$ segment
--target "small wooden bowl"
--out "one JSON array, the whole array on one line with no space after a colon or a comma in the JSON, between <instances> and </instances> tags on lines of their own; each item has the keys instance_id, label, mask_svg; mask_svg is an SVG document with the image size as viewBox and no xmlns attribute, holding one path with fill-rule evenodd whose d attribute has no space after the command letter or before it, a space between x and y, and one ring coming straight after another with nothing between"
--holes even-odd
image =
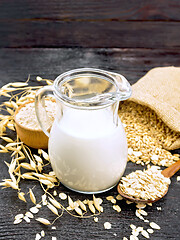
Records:
<instances>
[{"instance_id":1,"label":"small wooden bowl","mask_svg":"<svg viewBox=\"0 0 180 240\"><path fill-rule=\"evenodd\" d=\"M26 127L19 123L16 117L17 113L21 110L19 109L23 108L26 104L31 103L34 101L29 101L22 105L17 109L16 109L14 117L15 122L15 126L17 133L18 136L21 140L23 142L28 146L37 149L47 149L48 147L48 138L43 131L38 129L38 130ZM29 117L29 115L26 116Z\"/></svg>"}]
</instances>

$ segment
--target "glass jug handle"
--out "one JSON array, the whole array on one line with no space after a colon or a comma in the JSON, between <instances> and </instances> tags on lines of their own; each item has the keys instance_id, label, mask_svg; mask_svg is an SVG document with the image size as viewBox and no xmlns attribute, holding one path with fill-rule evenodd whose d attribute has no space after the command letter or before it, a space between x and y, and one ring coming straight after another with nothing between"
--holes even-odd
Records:
<instances>
[{"instance_id":1,"label":"glass jug handle","mask_svg":"<svg viewBox=\"0 0 180 240\"><path fill-rule=\"evenodd\" d=\"M54 96L53 91L53 87L51 86L46 86L42 88L36 93L35 100L35 108L37 119L41 128L45 134L49 137L50 135L49 131L51 127L51 124L47 114L47 112L45 108L45 97L50 96Z\"/></svg>"}]
</instances>

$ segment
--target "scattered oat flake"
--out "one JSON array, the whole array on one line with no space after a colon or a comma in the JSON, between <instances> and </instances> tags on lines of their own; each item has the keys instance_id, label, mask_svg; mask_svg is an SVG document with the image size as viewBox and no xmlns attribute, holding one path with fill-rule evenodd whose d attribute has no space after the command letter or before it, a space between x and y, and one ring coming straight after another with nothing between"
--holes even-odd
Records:
<instances>
[{"instance_id":1,"label":"scattered oat flake","mask_svg":"<svg viewBox=\"0 0 180 240\"><path fill-rule=\"evenodd\" d=\"M116 204L116 199L111 199L111 201L110 199L111 203Z\"/></svg>"},{"instance_id":2,"label":"scattered oat flake","mask_svg":"<svg viewBox=\"0 0 180 240\"><path fill-rule=\"evenodd\" d=\"M57 228L54 226L52 226L52 229L55 230Z\"/></svg>"},{"instance_id":3,"label":"scattered oat flake","mask_svg":"<svg viewBox=\"0 0 180 240\"><path fill-rule=\"evenodd\" d=\"M141 209L145 208L146 206L146 204L144 203L137 203L136 206L136 208Z\"/></svg>"},{"instance_id":4,"label":"scattered oat flake","mask_svg":"<svg viewBox=\"0 0 180 240\"><path fill-rule=\"evenodd\" d=\"M104 223L104 228L108 230L111 229L111 223L107 222Z\"/></svg>"},{"instance_id":5,"label":"scattered oat flake","mask_svg":"<svg viewBox=\"0 0 180 240\"><path fill-rule=\"evenodd\" d=\"M130 235L130 240L138 240L138 237L133 235Z\"/></svg>"},{"instance_id":6,"label":"scattered oat flake","mask_svg":"<svg viewBox=\"0 0 180 240\"><path fill-rule=\"evenodd\" d=\"M109 201L110 201L115 198L113 196L109 196L105 198Z\"/></svg>"},{"instance_id":7,"label":"scattered oat flake","mask_svg":"<svg viewBox=\"0 0 180 240\"><path fill-rule=\"evenodd\" d=\"M157 207L157 210L161 211L163 209L161 207Z\"/></svg>"},{"instance_id":8,"label":"scattered oat flake","mask_svg":"<svg viewBox=\"0 0 180 240\"><path fill-rule=\"evenodd\" d=\"M43 229L41 232L41 236L44 237L45 237L45 233Z\"/></svg>"},{"instance_id":9,"label":"scattered oat flake","mask_svg":"<svg viewBox=\"0 0 180 240\"><path fill-rule=\"evenodd\" d=\"M147 232L151 234L155 231L154 230L149 228L148 230L147 228Z\"/></svg>"},{"instance_id":10,"label":"scattered oat flake","mask_svg":"<svg viewBox=\"0 0 180 240\"><path fill-rule=\"evenodd\" d=\"M116 197L117 200L123 200L123 198L119 193Z\"/></svg>"},{"instance_id":11,"label":"scattered oat flake","mask_svg":"<svg viewBox=\"0 0 180 240\"><path fill-rule=\"evenodd\" d=\"M161 227L157 224L153 222L150 222L150 226L151 228L159 230L160 228Z\"/></svg>"},{"instance_id":12,"label":"scattered oat flake","mask_svg":"<svg viewBox=\"0 0 180 240\"><path fill-rule=\"evenodd\" d=\"M37 76L36 79L37 81L41 81L43 79L39 76Z\"/></svg>"},{"instance_id":13,"label":"scattered oat flake","mask_svg":"<svg viewBox=\"0 0 180 240\"><path fill-rule=\"evenodd\" d=\"M35 239L36 240L40 240L41 239L41 235L38 233L37 232Z\"/></svg>"},{"instance_id":14,"label":"scattered oat flake","mask_svg":"<svg viewBox=\"0 0 180 240\"><path fill-rule=\"evenodd\" d=\"M120 209L119 205L113 205L113 209L117 211L117 212L121 212L121 207Z\"/></svg>"},{"instance_id":15,"label":"scattered oat flake","mask_svg":"<svg viewBox=\"0 0 180 240\"><path fill-rule=\"evenodd\" d=\"M132 235L137 237L139 235L139 231L137 229L133 229L132 231Z\"/></svg>"},{"instance_id":16,"label":"scattered oat flake","mask_svg":"<svg viewBox=\"0 0 180 240\"><path fill-rule=\"evenodd\" d=\"M138 209L137 211L144 216L147 216L148 215L147 212L141 209Z\"/></svg>"},{"instance_id":17,"label":"scattered oat flake","mask_svg":"<svg viewBox=\"0 0 180 240\"><path fill-rule=\"evenodd\" d=\"M130 225L131 229L134 229L132 230L136 229L136 226L134 224L132 224Z\"/></svg>"},{"instance_id":18,"label":"scattered oat flake","mask_svg":"<svg viewBox=\"0 0 180 240\"><path fill-rule=\"evenodd\" d=\"M23 220L24 219L27 223L30 223L30 220L28 216L24 216Z\"/></svg>"},{"instance_id":19,"label":"scattered oat flake","mask_svg":"<svg viewBox=\"0 0 180 240\"><path fill-rule=\"evenodd\" d=\"M41 208L42 207L41 204L37 204L36 206L37 208Z\"/></svg>"},{"instance_id":20,"label":"scattered oat flake","mask_svg":"<svg viewBox=\"0 0 180 240\"><path fill-rule=\"evenodd\" d=\"M123 236L123 240L128 240L128 238L124 237Z\"/></svg>"},{"instance_id":21,"label":"scattered oat flake","mask_svg":"<svg viewBox=\"0 0 180 240\"><path fill-rule=\"evenodd\" d=\"M149 223L149 220L145 219L144 221L145 223Z\"/></svg>"},{"instance_id":22,"label":"scattered oat flake","mask_svg":"<svg viewBox=\"0 0 180 240\"><path fill-rule=\"evenodd\" d=\"M52 223L48 222L50 221L44 218L37 218L36 221L38 221L43 224L46 225L50 225Z\"/></svg>"},{"instance_id":23,"label":"scattered oat flake","mask_svg":"<svg viewBox=\"0 0 180 240\"><path fill-rule=\"evenodd\" d=\"M53 192L53 196L57 196L57 191L55 189Z\"/></svg>"},{"instance_id":24,"label":"scattered oat flake","mask_svg":"<svg viewBox=\"0 0 180 240\"><path fill-rule=\"evenodd\" d=\"M52 240L57 240L57 238L56 237L52 237Z\"/></svg>"},{"instance_id":25,"label":"scattered oat flake","mask_svg":"<svg viewBox=\"0 0 180 240\"><path fill-rule=\"evenodd\" d=\"M61 200L66 200L67 199L67 195L65 193L61 193L60 192L59 197Z\"/></svg>"},{"instance_id":26,"label":"scattered oat flake","mask_svg":"<svg viewBox=\"0 0 180 240\"><path fill-rule=\"evenodd\" d=\"M140 232L143 230L143 227L137 227L137 231Z\"/></svg>"},{"instance_id":27,"label":"scattered oat flake","mask_svg":"<svg viewBox=\"0 0 180 240\"><path fill-rule=\"evenodd\" d=\"M22 219L24 216L24 214L18 214L15 216L15 220L18 219Z\"/></svg>"},{"instance_id":28,"label":"scattered oat flake","mask_svg":"<svg viewBox=\"0 0 180 240\"><path fill-rule=\"evenodd\" d=\"M180 176L177 176L177 181L180 181Z\"/></svg>"},{"instance_id":29,"label":"scattered oat flake","mask_svg":"<svg viewBox=\"0 0 180 240\"><path fill-rule=\"evenodd\" d=\"M94 217L94 222L98 222L98 217Z\"/></svg>"},{"instance_id":30,"label":"scattered oat flake","mask_svg":"<svg viewBox=\"0 0 180 240\"><path fill-rule=\"evenodd\" d=\"M126 202L128 205L134 203L128 200L126 200Z\"/></svg>"},{"instance_id":31,"label":"scattered oat flake","mask_svg":"<svg viewBox=\"0 0 180 240\"><path fill-rule=\"evenodd\" d=\"M22 222L22 218L18 218L20 219L15 219L13 223L16 224L18 224Z\"/></svg>"},{"instance_id":32,"label":"scattered oat flake","mask_svg":"<svg viewBox=\"0 0 180 240\"><path fill-rule=\"evenodd\" d=\"M30 212L26 212L25 215L26 216L30 218L33 218L34 217L32 213Z\"/></svg>"},{"instance_id":33,"label":"scattered oat flake","mask_svg":"<svg viewBox=\"0 0 180 240\"><path fill-rule=\"evenodd\" d=\"M31 206L30 211L35 214L39 212L39 209L36 207L32 207Z\"/></svg>"},{"instance_id":34,"label":"scattered oat flake","mask_svg":"<svg viewBox=\"0 0 180 240\"><path fill-rule=\"evenodd\" d=\"M142 230L141 233L145 238L149 238L149 234L146 230Z\"/></svg>"}]
</instances>

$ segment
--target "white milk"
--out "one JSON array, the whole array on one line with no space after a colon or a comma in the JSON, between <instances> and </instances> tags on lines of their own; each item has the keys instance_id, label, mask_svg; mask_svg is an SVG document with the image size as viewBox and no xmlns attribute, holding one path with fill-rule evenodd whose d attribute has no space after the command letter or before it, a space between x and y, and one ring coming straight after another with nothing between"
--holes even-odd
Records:
<instances>
[{"instance_id":1,"label":"white milk","mask_svg":"<svg viewBox=\"0 0 180 240\"><path fill-rule=\"evenodd\" d=\"M107 109L95 110L80 110L68 108L63 111L63 116L60 120L56 119L51 130L49 141L49 151L51 163L56 175L64 185L77 191L89 193L101 192L101 191L109 189L117 184L125 169L127 160L127 146L125 133L120 120L117 128L113 123L112 114Z\"/></svg>"}]
</instances>

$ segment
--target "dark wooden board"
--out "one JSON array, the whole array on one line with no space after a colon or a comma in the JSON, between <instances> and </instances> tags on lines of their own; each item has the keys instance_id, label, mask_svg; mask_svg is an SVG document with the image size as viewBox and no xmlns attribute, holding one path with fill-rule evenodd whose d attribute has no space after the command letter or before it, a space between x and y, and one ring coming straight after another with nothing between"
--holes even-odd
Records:
<instances>
[{"instance_id":1,"label":"dark wooden board","mask_svg":"<svg viewBox=\"0 0 180 240\"><path fill-rule=\"evenodd\" d=\"M133 22L110 21L106 22L101 22L92 21L88 22L74 21L51 21L45 20L41 21L31 20L33 21L3 22L0 26L1 38L0 43L0 47L78 47L111 47L134 48L180 48L180 22L143 22L139 21Z\"/></svg>"},{"instance_id":2,"label":"dark wooden board","mask_svg":"<svg viewBox=\"0 0 180 240\"><path fill-rule=\"evenodd\" d=\"M169 20L176 21L180 20L179 12L180 8L180 4L179 0L159 0L161 1L153 0L149 1L145 0L131 0L127 1L123 0L104 0L100 1L94 0L60 0L62 1L56 0L49 1L45 0L42 1L38 0L18 0L14 1L10 0L0 0L0 7L1 11L0 20L25 20L42 19L70 21L70 20L81 21L90 21L94 20L98 21L123 20L143 20L141 21L150 20Z\"/></svg>"},{"instance_id":3,"label":"dark wooden board","mask_svg":"<svg viewBox=\"0 0 180 240\"><path fill-rule=\"evenodd\" d=\"M155 1L157 0L149 1L144 0L128 1L119 0L107 1L85 1L81 0L77 1L59 1L55 0L51 1L26 1L20 0L16 1L6 0L0 1L0 47L105 47L152 48L180 48L180 19L179 15L180 7L180 2L177 0Z\"/></svg>"},{"instance_id":4,"label":"dark wooden board","mask_svg":"<svg viewBox=\"0 0 180 240\"><path fill-rule=\"evenodd\" d=\"M53 79L62 72L75 68L82 67L95 67L110 70L121 73L126 76L131 83L134 83L141 77L151 68L157 66L168 66L170 65L179 66L180 62L179 55L179 50L174 51L170 50L132 49L70 49L0 49L0 86L13 81L25 81L30 73L32 85L36 75ZM131 232L129 225L133 224L147 228L148 224L141 221L135 215L135 205L126 205L124 201L118 202L123 211L120 213L115 212L112 208L112 204L105 199L107 195L117 195L116 187L108 192L99 195L103 200L104 213L99 216L99 222L95 223L92 219L80 219L74 218L66 213L55 224L57 230L52 230L51 227L45 227L33 220L29 224L24 222L18 225L13 225L14 216L19 213L25 213L32 204L23 202L18 199L14 190L8 189L0 190L0 240L31 240L35 239L35 234L43 229L47 232L45 239L50 240L53 235L60 239L121 239L125 236L129 236ZM180 173L177 173L172 179L172 184L166 197L162 200L156 203L151 207L147 207L148 219L157 223L161 226L161 231L156 230L152 235L150 239L155 240L176 240L180 238L180 230L179 226L180 216L179 200L180 194L179 182L175 179ZM0 154L0 179L8 178L7 168L3 161L9 161L10 157L6 154ZM79 198L83 200L87 196L70 191L61 185L57 190L65 192L71 196L74 200ZM142 167L128 162L126 173L130 173L136 169L142 169ZM35 182L24 182L21 188L26 188L34 186ZM103 225L106 221L111 222L112 226L111 230L105 230ZM39 201L42 191L36 185L35 192ZM45 216L51 220L53 215L48 210L44 210ZM161 211L156 210L157 207L162 207ZM139 240L146 239L140 235Z\"/></svg>"}]
</instances>

